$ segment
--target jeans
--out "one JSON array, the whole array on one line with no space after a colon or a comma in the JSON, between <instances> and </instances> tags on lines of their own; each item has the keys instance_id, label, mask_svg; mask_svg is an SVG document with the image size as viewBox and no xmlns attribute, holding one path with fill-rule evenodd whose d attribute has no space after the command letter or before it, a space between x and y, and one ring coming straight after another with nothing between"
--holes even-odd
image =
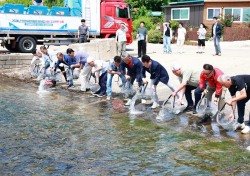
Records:
<instances>
[{"instance_id":1,"label":"jeans","mask_svg":"<svg viewBox=\"0 0 250 176\"><path fill-rule=\"evenodd\" d=\"M193 106L194 104L192 97L192 90L196 89L197 87L189 85L186 85L185 91L185 95L187 102L187 106Z\"/></svg>"},{"instance_id":2,"label":"jeans","mask_svg":"<svg viewBox=\"0 0 250 176\"><path fill-rule=\"evenodd\" d=\"M146 41L144 40L139 40L138 43L138 57L141 57L146 54Z\"/></svg>"},{"instance_id":3,"label":"jeans","mask_svg":"<svg viewBox=\"0 0 250 176\"><path fill-rule=\"evenodd\" d=\"M84 66L81 71L79 77L81 85L81 91L86 91L87 88L89 88L89 79L91 75L91 73L92 67L88 66Z\"/></svg>"},{"instance_id":4,"label":"jeans","mask_svg":"<svg viewBox=\"0 0 250 176\"><path fill-rule=\"evenodd\" d=\"M67 77L68 82L69 80L69 86L72 86L73 84L73 70L72 69L68 69L66 73Z\"/></svg>"},{"instance_id":5,"label":"jeans","mask_svg":"<svg viewBox=\"0 0 250 176\"><path fill-rule=\"evenodd\" d=\"M242 123L241 124L244 122L245 108L246 103L249 101L250 97L248 91L247 94L248 96L244 99L237 101L238 118L238 123ZM250 126L250 119L248 125Z\"/></svg>"},{"instance_id":6,"label":"jeans","mask_svg":"<svg viewBox=\"0 0 250 176\"><path fill-rule=\"evenodd\" d=\"M216 37L215 36L214 41L215 53L217 54L221 53L220 42L220 38Z\"/></svg>"},{"instance_id":7,"label":"jeans","mask_svg":"<svg viewBox=\"0 0 250 176\"><path fill-rule=\"evenodd\" d=\"M164 35L163 40L163 45L164 43L163 50L164 52L171 53L172 52L171 45L171 38L168 36Z\"/></svg>"},{"instance_id":8,"label":"jeans","mask_svg":"<svg viewBox=\"0 0 250 176\"><path fill-rule=\"evenodd\" d=\"M107 96L110 97L112 96L112 81L114 74L112 74L108 73L107 78ZM125 76L121 74L122 75L119 75L120 79L121 77L122 85L126 85L124 84L126 83Z\"/></svg>"},{"instance_id":9,"label":"jeans","mask_svg":"<svg viewBox=\"0 0 250 176\"><path fill-rule=\"evenodd\" d=\"M227 89L223 87L222 91L219 97L218 108L219 111L223 106L225 102L225 94ZM201 98L201 97L203 90L201 90L199 86L195 89L195 104L194 108L196 108L197 105ZM206 89L208 90L208 92L206 96L206 99L207 97L209 103L211 103L212 96L216 89L215 87L211 87L209 84Z\"/></svg>"}]
</instances>

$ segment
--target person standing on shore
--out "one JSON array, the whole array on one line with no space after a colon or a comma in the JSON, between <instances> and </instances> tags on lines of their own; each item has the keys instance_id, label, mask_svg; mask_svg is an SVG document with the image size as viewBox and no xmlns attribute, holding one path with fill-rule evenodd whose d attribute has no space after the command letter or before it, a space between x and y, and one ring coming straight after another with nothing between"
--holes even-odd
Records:
<instances>
[{"instance_id":1,"label":"person standing on shore","mask_svg":"<svg viewBox=\"0 0 250 176\"><path fill-rule=\"evenodd\" d=\"M221 52L220 41L222 33L222 26L218 21L217 17L213 17L214 24L212 26L212 30L211 37L212 37L214 41L215 53L214 52L213 56L221 56Z\"/></svg>"},{"instance_id":2,"label":"person standing on shore","mask_svg":"<svg viewBox=\"0 0 250 176\"><path fill-rule=\"evenodd\" d=\"M185 43L186 30L183 26L183 23L180 23L179 26L178 30L177 45L178 49L178 53L183 53L184 41Z\"/></svg>"},{"instance_id":3,"label":"person standing on shore","mask_svg":"<svg viewBox=\"0 0 250 176\"><path fill-rule=\"evenodd\" d=\"M206 26L202 23L201 22L199 30L197 31L198 39L198 51L195 53L204 53L205 47L205 42L207 30L206 32ZM202 46L202 50L201 48Z\"/></svg>"},{"instance_id":4,"label":"person standing on shore","mask_svg":"<svg viewBox=\"0 0 250 176\"><path fill-rule=\"evenodd\" d=\"M79 27L78 29L78 33L79 43L85 43L87 42L88 34L89 36L89 31L88 27L85 23L85 19L82 19L81 22L82 23Z\"/></svg>"},{"instance_id":5,"label":"person standing on shore","mask_svg":"<svg viewBox=\"0 0 250 176\"><path fill-rule=\"evenodd\" d=\"M163 51L164 53L168 53L170 54L172 53L171 44L172 34L172 30L169 23L165 22L167 23L163 23Z\"/></svg>"},{"instance_id":6,"label":"person standing on shore","mask_svg":"<svg viewBox=\"0 0 250 176\"><path fill-rule=\"evenodd\" d=\"M121 56L121 53L126 51L126 44L127 40L126 37L126 33L128 30L127 25L126 27L125 23L121 23L120 26L120 30L119 28L116 32L116 37L115 39L117 47L117 52L118 56Z\"/></svg>"},{"instance_id":7,"label":"person standing on shore","mask_svg":"<svg viewBox=\"0 0 250 176\"><path fill-rule=\"evenodd\" d=\"M145 23L143 22L144 21L140 22L140 29L139 27L137 31L138 47L138 58L140 58L144 55L146 54L146 46L148 41L148 37L147 30L145 27Z\"/></svg>"}]
</instances>

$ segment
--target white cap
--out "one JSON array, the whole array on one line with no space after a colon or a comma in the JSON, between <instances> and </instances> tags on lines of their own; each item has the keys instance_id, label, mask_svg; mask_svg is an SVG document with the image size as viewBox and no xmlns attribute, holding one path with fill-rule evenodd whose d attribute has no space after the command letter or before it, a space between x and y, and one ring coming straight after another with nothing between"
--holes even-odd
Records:
<instances>
[{"instance_id":1,"label":"white cap","mask_svg":"<svg viewBox=\"0 0 250 176\"><path fill-rule=\"evenodd\" d=\"M125 59L129 57L130 55L126 52L122 52L121 57L123 59Z\"/></svg>"},{"instance_id":2,"label":"white cap","mask_svg":"<svg viewBox=\"0 0 250 176\"><path fill-rule=\"evenodd\" d=\"M181 69L181 66L178 64L173 64L171 67L172 71L175 71Z\"/></svg>"},{"instance_id":3,"label":"white cap","mask_svg":"<svg viewBox=\"0 0 250 176\"><path fill-rule=\"evenodd\" d=\"M90 56L87 58L87 63L89 63L95 60Z\"/></svg>"}]
</instances>

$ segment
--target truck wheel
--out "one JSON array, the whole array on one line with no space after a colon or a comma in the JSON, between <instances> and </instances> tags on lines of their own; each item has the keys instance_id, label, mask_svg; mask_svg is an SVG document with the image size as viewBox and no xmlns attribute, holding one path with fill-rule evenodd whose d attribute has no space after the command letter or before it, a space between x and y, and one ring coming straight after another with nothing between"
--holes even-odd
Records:
<instances>
[{"instance_id":1,"label":"truck wheel","mask_svg":"<svg viewBox=\"0 0 250 176\"><path fill-rule=\"evenodd\" d=\"M25 36L26 37L22 37L19 41L18 44L18 48L20 52L25 53L30 53L34 50L36 49L36 43L35 39L31 37Z\"/></svg>"},{"instance_id":2,"label":"truck wheel","mask_svg":"<svg viewBox=\"0 0 250 176\"><path fill-rule=\"evenodd\" d=\"M16 52L17 50L17 49L12 47L12 43L8 44L9 43L5 43L4 45L6 49L10 51L11 52Z\"/></svg>"}]
</instances>

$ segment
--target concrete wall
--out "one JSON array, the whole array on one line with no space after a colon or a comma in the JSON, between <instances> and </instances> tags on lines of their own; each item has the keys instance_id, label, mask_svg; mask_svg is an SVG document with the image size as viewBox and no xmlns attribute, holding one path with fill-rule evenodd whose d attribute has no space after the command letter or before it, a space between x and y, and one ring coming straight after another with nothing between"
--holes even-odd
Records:
<instances>
[{"instance_id":1,"label":"concrete wall","mask_svg":"<svg viewBox=\"0 0 250 176\"><path fill-rule=\"evenodd\" d=\"M12 69L25 67L29 66L30 63L33 56L30 54L7 54L5 55L0 55L0 71L2 71L6 69Z\"/></svg>"},{"instance_id":2,"label":"concrete wall","mask_svg":"<svg viewBox=\"0 0 250 176\"><path fill-rule=\"evenodd\" d=\"M90 41L92 42L88 43L78 44L72 44L68 46L51 46L52 49L57 52L58 51L65 53L67 48L71 48L75 50L76 51L80 50L84 50L90 54L96 61L96 59L105 60L109 60L113 58L117 54L116 51L116 44L114 39L95 39ZM25 73L25 80L28 76L26 72L28 72L28 68L33 57L32 54L16 53L12 53L10 54L0 54L0 73L3 73L12 77L17 77L21 79L20 74L22 78Z\"/></svg>"},{"instance_id":3,"label":"concrete wall","mask_svg":"<svg viewBox=\"0 0 250 176\"><path fill-rule=\"evenodd\" d=\"M71 48L76 51L79 50L83 50L85 51L96 60L96 59L101 60L109 60L113 58L116 54L117 56L115 39L94 39L96 40L91 40L90 43L74 44L72 44L68 46L63 46L64 50L61 51L65 52L67 48Z\"/></svg>"}]
</instances>

